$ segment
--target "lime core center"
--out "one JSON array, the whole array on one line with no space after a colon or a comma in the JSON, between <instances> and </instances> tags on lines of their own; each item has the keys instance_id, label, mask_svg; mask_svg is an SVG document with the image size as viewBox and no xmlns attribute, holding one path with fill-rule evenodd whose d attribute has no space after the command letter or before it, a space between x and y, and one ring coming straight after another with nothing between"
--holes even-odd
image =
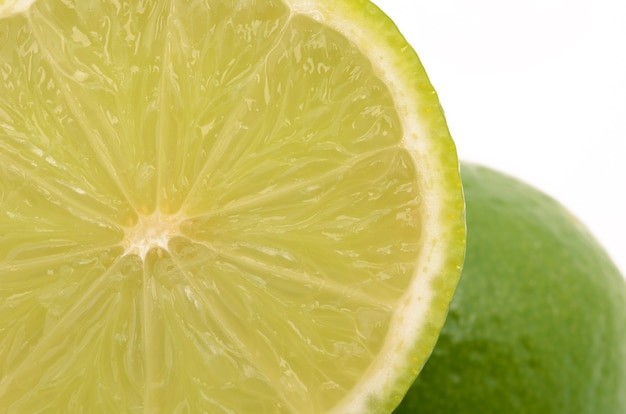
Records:
<instances>
[{"instance_id":1,"label":"lime core center","mask_svg":"<svg viewBox=\"0 0 626 414\"><path fill-rule=\"evenodd\" d=\"M123 243L126 255L137 254L143 260L151 249L158 248L168 251L168 243L171 238L179 234L180 222L180 218L175 215L165 215L158 212L148 215L139 215L137 221L134 226L126 228Z\"/></svg>"}]
</instances>

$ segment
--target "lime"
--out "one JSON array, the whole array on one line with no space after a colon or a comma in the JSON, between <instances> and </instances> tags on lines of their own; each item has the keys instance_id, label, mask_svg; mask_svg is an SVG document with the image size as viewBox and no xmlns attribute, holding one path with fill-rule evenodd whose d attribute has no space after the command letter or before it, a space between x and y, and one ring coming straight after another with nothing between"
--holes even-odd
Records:
<instances>
[{"instance_id":1,"label":"lime","mask_svg":"<svg viewBox=\"0 0 626 414\"><path fill-rule=\"evenodd\" d=\"M41 0L0 3L0 170L0 413L349 413L388 412L397 405L434 347L459 275L464 252L464 207L456 153L436 96L417 57L390 20L370 2L361 0L145 0L141 1Z\"/></svg>"},{"instance_id":2,"label":"lime","mask_svg":"<svg viewBox=\"0 0 626 414\"><path fill-rule=\"evenodd\" d=\"M585 227L552 198L515 179L485 167L463 164L461 170L467 206L468 245L464 269L443 330L433 354L396 413L467 414L471 413L622 414L626 411L626 284L611 260Z\"/></svg>"}]
</instances>

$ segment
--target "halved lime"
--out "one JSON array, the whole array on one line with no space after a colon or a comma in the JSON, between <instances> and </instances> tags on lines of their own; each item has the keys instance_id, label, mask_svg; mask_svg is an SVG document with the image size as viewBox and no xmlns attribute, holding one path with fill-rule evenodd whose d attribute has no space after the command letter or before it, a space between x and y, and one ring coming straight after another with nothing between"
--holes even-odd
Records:
<instances>
[{"instance_id":1,"label":"halved lime","mask_svg":"<svg viewBox=\"0 0 626 414\"><path fill-rule=\"evenodd\" d=\"M361 413L390 411L400 400L434 346L459 275L464 249L463 201L456 153L436 96L417 57L389 19L369 1L292 0L272 1L178 0L149 1L39 0L17 12L4 2L0 10L0 120L0 405L6 413L320 413Z\"/></svg>"}]
</instances>

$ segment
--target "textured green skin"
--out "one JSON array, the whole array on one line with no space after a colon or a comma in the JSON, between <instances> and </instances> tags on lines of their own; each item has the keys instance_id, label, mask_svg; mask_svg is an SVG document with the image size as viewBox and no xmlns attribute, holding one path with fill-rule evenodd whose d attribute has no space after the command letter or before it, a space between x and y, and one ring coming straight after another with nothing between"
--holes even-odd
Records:
<instances>
[{"instance_id":1,"label":"textured green skin","mask_svg":"<svg viewBox=\"0 0 626 414\"><path fill-rule=\"evenodd\" d=\"M468 233L466 262L447 320L435 350L418 378L395 413L450 414L512 414L626 414L626 283L608 256L584 227L553 199L512 178L479 166L463 165L461 171L466 196Z\"/></svg>"}]
</instances>

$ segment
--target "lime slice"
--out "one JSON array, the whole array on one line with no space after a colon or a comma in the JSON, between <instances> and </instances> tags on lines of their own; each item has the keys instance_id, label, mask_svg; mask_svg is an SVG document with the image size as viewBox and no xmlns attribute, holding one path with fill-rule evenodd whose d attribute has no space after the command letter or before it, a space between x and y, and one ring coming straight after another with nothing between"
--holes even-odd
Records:
<instances>
[{"instance_id":1,"label":"lime slice","mask_svg":"<svg viewBox=\"0 0 626 414\"><path fill-rule=\"evenodd\" d=\"M186 0L152 1L40 0L0 21L0 391L0 405L9 412L168 413L363 413L389 411L399 402L434 346L458 277L464 250L463 200L455 150L435 94L415 53L381 11L366 1L309 0L259 1Z\"/></svg>"}]
</instances>

